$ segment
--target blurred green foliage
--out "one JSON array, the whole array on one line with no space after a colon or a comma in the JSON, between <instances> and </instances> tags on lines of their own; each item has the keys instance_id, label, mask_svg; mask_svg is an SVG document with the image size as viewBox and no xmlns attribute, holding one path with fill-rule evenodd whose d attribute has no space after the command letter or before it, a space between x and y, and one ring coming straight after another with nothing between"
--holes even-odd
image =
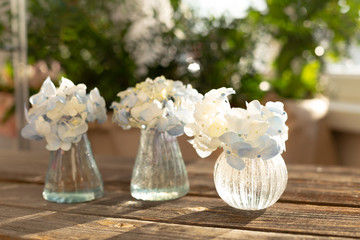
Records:
<instances>
[{"instance_id":1,"label":"blurred green foliage","mask_svg":"<svg viewBox=\"0 0 360 240\"><path fill-rule=\"evenodd\" d=\"M324 68L324 57L338 58L346 53L346 48L354 39L358 39L360 3L358 1L334 0L267 0L267 10L263 13L250 8L247 17L240 19L229 19L224 16L219 18L201 18L193 11L181 7L181 0L170 0L173 11L173 26L169 28L161 28L161 37L167 49L173 49L173 58L164 64L158 59L146 64L147 71L139 74L137 63L124 40L132 23L131 18L121 18L115 21L113 17L118 5L124 4L127 0L100 0L96 1L74 0L33 0L27 2L29 18L28 25L28 39L29 63L33 64L40 59L49 63L54 60L60 62L64 74L76 83L85 82L89 88L98 87L108 104L115 99L116 93L143 80L148 76L152 78L161 75L171 79L178 79L191 84L203 93L213 88L232 87L238 92L231 101L236 105L243 105L245 100L261 99L266 93L259 88L260 82L269 81L272 90L282 97L291 98L304 98L311 97L321 90L319 80ZM269 38L278 44L279 48L272 63L273 74L265 74L256 68L255 52L260 43ZM189 65L194 63L201 67L198 71L189 71ZM324 49L324 55L315 53L317 47ZM116 14L133 14L129 11ZM266 56L269 52L265 51L261 55ZM171 55L165 51L162 55ZM154 34L154 41L159 36ZM0 23L0 35L2 30Z\"/></svg>"},{"instance_id":2,"label":"blurred green foliage","mask_svg":"<svg viewBox=\"0 0 360 240\"><path fill-rule=\"evenodd\" d=\"M275 59L273 64L275 71L275 75L271 82L274 89L280 96L290 98L302 98L311 97L320 90L319 82L320 74L324 69L324 57L330 57L335 58L346 55L347 51L346 47L353 41L359 38L359 19L360 1L354 1L338 0L340 1L328 0L315 1L311 0L267 0L268 9L265 14L254 11L250 11L248 18L252 19L256 23L254 27L263 34L268 34L280 44L280 49ZM326 54L314 54L317 47L323 48Z\"/></svg>"},{"instance_id":3,"label":"blurred green foliage","mask_svg":"<svg viewBox=\"0 0 360 240\"><path fill-rule=\"evenodd\" d=\"M83 82L91 89L95 87L99 88L102 94L109 104L119 90L124 89L135 83L135 77L134 72L136 67L134 62L129 55L124 49L123 37L127 29L126 23L119 25L111 20L112 8L118 1L111 0L87 1L65 0L54 0L48 1L34 0L28 2L29 21L28 24L28 47L29 63L31 64L41 59L48 61L55 60L59 61L64 72L67 77L76 83Z\"/></svg>"},{"instance_id":4,"label":"blurred green foliage","mask_svg":"<svg viewBox=\"0 0 360 240\"><path fill-rule=\"evenodd\" d=\"M202 92L223 86L233 87L237 90L237 94L233 101L236 105L243 105L244 100L260 99L265 93L258 88L262 81L268 81L271 86L271 90L281 97L288 98L311 98L323 89L319 81L324 70L325 58L335 60L348 54L347 48L351 43L356 44L359 37L359 20L360 2L341 0L337 1L331 0L314 1L310 0L267 0L267 10L263 13L250 8L247 17L243 19L234 19L230 22L226 21L225 16L219 19L209 18L198 18L193 11L191 18L186 18L179 7L175 13L176 24L173 31L180 29L186 37L178 43L179 56L192 52L193 61L199 63L201 67L200 73L194 74L180 69L184 69L183 63L176 62L170 65L173 72L169 74L175 78L189 81ZM255 67L256 60L254 54L259 44L269 44L263 39L270 39L277 44L279 49L272 62L273 74L259 72ZM153 76L170 69L156 69L149 72ZM198 25L203 26L203 31L199 32L194 31ZM260 55L268 55L271 50L271 46ZM173 42L177 42L175 37ZM317 55L315 49L318 49Z\"/></svg>"},{"instance_id":5,"label":"blurred green foliage","mask_svg":"<svg viewBox=\"0 0 360 240\"><path fill-rule=\"evenodd\" d=\"M185 82L189 82L203 94L212 89L223 87L232 87L236 89L238 93L232 99L232 103L239 105L246 100L259 99L265 94L258 88L262 78L253 67L253 52L256 44L251 33L248 28L249 24L246 19L236 19L229 22L224 17L218 18L205 18L201 19L192 13L191 17L184 17L184 14L174 14L180 18L175 19L175 26L170 32L172 34L172 43L175 43L177 47L177 53L175 58L168 66L164 67L155 66L149 68L149 76L152 77L163 74L169 78L175 79L179 79ZM198 64L201 70L193 72L188 70L188 66L193 63ZM183 36L180 40L178 36L180 31ZM195 28L202 26L200 30Z\"/></svg>"}]
</instances>

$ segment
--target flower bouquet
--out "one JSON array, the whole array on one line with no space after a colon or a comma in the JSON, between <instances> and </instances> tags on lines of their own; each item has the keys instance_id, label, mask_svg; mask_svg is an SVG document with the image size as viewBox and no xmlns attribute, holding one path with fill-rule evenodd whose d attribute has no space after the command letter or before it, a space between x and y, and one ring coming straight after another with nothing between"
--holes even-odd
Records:
<instances>
[{"instance_id":1,"label":"flower bouquet","mask_svg":"<svg viewBox=\"0 0 360 240\"><path fill-rule=\"evenodd\" d=\"M206 93L203 100L195 104L194 122L185 125L185 133L193 138L190 142L201 157L206 157L219 147L223 149L223 153L219 156L214 169L214 178L216 189L221 198L232 207L253 210L262 209L270 206L278 200L285 189L287 182L287 170L281 154L285 149L285 142L288 137L288 128L285 124L287 115L281 102L268 102L264 107L257 100L247 103L247 109L237 108L231 108L227 98L236 91L230 88L220 88Z\"/></svg>"},{"instance_id":2,"label":"flower bouquet","mask_svg":"<svg viewBox=\"0 0 360 240\"><path fill-rule=\"evenodd\" d=\"M185 85L179 81L169 80L163 77L158 77L153 80L149 78L133 87L119 93L120 102L113 102L111 106L114 110L113 121L126 129L133 127L140 128L141 132L140 143L132 175L131 184L131 193L133 197L137 199L157 201L178 198L186 194L189 190L189 186L186 169L176 137L184 134L184 125L194 121L193 114L195 108L195 104L202 99L202 95L197 92L191 85Z\"/></svg>"},{"instance_id":3,"label":"flower bouquet","mask_svg":"<svg viewBox=\"0 0 360 240\"><path fill-rule=\"evenodd\" d=\"M39 92L29 98L32 106L26 114L28 124L23 128L21 133L23 137L34 140L46 139L46 149L51 151L50 157L50 161L44 187L43 196L46 200L63 203L67 203L88 201L103 196L103 184L101 176L92 153L90 143L86 134L88 127L87 123L96 120L100 123L106 121L107 117L104 99L100 95L99 91L96 87L86 95L86 86L83 84L76 85L68 79L62 77L60 85L57 89L49 77L44 82Z\"/></svg>"}]
</instances>

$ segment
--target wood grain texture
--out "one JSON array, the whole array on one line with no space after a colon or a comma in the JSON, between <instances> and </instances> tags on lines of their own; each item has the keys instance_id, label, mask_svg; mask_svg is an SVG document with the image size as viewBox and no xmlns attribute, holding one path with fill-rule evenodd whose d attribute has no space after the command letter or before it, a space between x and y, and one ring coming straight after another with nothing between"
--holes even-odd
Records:
<instances>
[{"instance_id":1,"label":"wood grain texture","mask_svg":"<svg viewBox=\"0 0 360 240\"><path fill-rule=\"evenodd\" d=\"M355 168L307 166L301 165L288 165L289 177L288 184L286 189L280 200L284 202L300 202L316 204L328 204L332 205L360 207L360 170ZM43 184L44 178L46 173L49 155L48 153L28 153L6 152L0 152L0 181L21 182L25 182ZM213 181L213 173L212 173L214 161L210 159L199 159L186 162L190 183L190 195L212 197L218 198ZM122 190L127 190L130 182L133 159L125 159L112 156L98 156L96 158L106 186L119 186Z\"/></svg>"},{"instance_id":2,"label":"wood grain texture","mask_svg":"<svg viewBox=\"0 0 360 240\"><path fill-rule=\"evenodd\" d=\"M360 237L360 208L325 206L302 204L283 203L279 202L266 210L258 211L245 211L237 210L228 206L219 198L212 198L188 196L176 200L163 202L146 202L133 199L129 192L113 189L106 189L105 197L88 203L74 204L58 204L45 201L41 196L42 186L34 184L8 183L0 185L0 206L41 209L42 210L73 213L103 217L122 218L185 225L189 225L206 227L227 228L245 230L321 236L348 237Z\"/></svg>"},{"instance_id":3,"label":"wood grain texture","mask_svg":"<svg viewBox=\"0 0 360 240\"><path fill-rule=\"evenodd\" d=\"M258 232L225 228L221 228L194 226L165 223L159 223L150 221L127 219L118 217L116 218L52 211L38 209L7 207L9 206L0 206L0 237L5 236L9 239L19 239L23 238L30 239L125 239L224 239L252 239L256 238L267 239L313 239L315 236L307 235L299 235L295 236L284 233ZM316 237L320 239L330 239L323 237ZM340 239L333 237L332 239Z\"/></svg>"},{"instance_id":4,"label":"wood grain texture","mask_svg":"<svg viewBox=\"0 0 360 240\"><path fill-rule=\"evenodd\" d=\"M289 179L285 193L275 205L263 211L241 211L230 207L218 197L214 187L212 171L214 163L214 159L199 159L186 162L191 188L190 194L180 199L164 202L149 202L137 201L130 196L129 186L134 159L124 159L111 156L96 156L97 162L103 177L106 191L104 198L82 204L57 204L45 201L41 195L49 157L49 153L23 153L4 151L0 153L0 215L0 239L32 238L37 239L106 239L139 239L145 236L167 239L206 239L210 238L227 239L235 238L240 239L256 238L267 239L295 238L300 239L313 238L360 238L360 176L360 170L352 168L288 165ZM129 231L120 226L135 226Z\"/></svg>"},{"instance_id":5,"label":"wood grain texture","mask_svg":"<svg viewBox=\"0 0 360 240\"><path fill-rule=\"evenodd\" d=\"M9 176L13 175L12 178L22 180L21 175L20 177L14 176L17 174L23 174L31 176L44 176L48 165L49 153L47 152L25 152L1 151L0 154L1 174L7 174ZM355 183L360 183L360 170L356 168L331 166L321 167L322 166L302 165L288 165L289 177L291 179L302 179L334 182ZM117 156L95 156L99 168L105 172L105 177L108 177L108 173L113 174L110 170L126 172L131 169L134 163L134 159L115 157ZM212 174L215 161L212 159L201 159L189 160L185 161L189 173L200 174ZM8 179L2 175L1 176L2 179Z\"/></svg>"}]
</instances>

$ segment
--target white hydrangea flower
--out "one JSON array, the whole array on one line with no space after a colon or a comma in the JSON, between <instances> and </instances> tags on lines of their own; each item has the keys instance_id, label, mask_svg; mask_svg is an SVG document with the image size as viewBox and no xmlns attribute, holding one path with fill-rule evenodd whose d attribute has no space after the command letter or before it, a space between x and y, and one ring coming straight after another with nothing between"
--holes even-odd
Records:
<instances>
[{"instance_id":1,"label":"white hydrangea flower","mask_svg":"<svg viewBox=\"0 0 360 240\"><path fill-rule=\"evenodd\" d=\"M44 82L39 92L29 98L32 105L29 111L26 111L26 116L28 123L22 130L22 136L29 139L37 140L45 138L47 143L46 149L53 151L60 149L67 151L71 148L71 144L79 142L83 134L87 132L88 128L87 122L92 121L104 122L107 118L105 104L105 100L101 97L97 88L93 89L87 96L86 91L86 86L82 84L75 85L70 79L62 78L59 88L56 88L49 77Z\"/></svg>"},{"instance_id":2,"label":"white hydrangea flower","mask_svg":"<svg viewBox=\"0 0 360 240\"><path fill-rule=\"evenodd\" d=\"M225 144L223 147L227 156L228 163L234 168L241 169L244 167L244 163L242 159L249 158L258 158L263 160L267 160L281 154L285 149L285 142L287 139L287 133L288 129L285 123L287 117L285 112L283 109L283 104L279 102L268 102L266 106L262 106L259 101L255 100L247 104L247 109L233 109L228 112L227 118L229 122L229 131L221 136L220 141Z\"/></svg>"},{"instance_id":3,"label":"white hydrangea flower","mask_svg":"<svg viewBox=\"0 0 360 240\"><path fill-rule=\"evenodd\" d=\"M88 96L88 100L86 105L87 111L87 121L92 122L96 120L100 123L106 122L107 118L106 109L106 105L105 101L103 97L102 98L99 91L97 88L93 88L95 89L91 90Z\"/></svg>"},{"instance_id":4,"label":"white hydrangea flower","mask_svg":"<svg viewBox=\"0 0 360 240\"><path fill-rule=\"evenodd\" d=\"M258 100L247 103L247 109L237 108L231 108L227 99L227 95L235 93L233 89L220 88L207 93L202 101L197 103L195 107L194 118L194 122L186 125L184 130L187 136L194 137L190 142L201 157L206 157L219 147L223 148L227 158L227 162L233 167L237 169L241 169L245 167L243 159L249 158L267 160L276 156L285 150L285 142L288 137L288 127L284 124L288 117L281 102L269 102L263 107Z\"/></svg>"},{"instance_id":5,"label":"white hydrangea flower","mask_svg":"<svg viewBox=\"0 0 360 240\"><path fill-rule=\"evenodd\" d=\"M206 93L202 101L198 102L195 106L195 110L193 116L195 121L188 123L185 127L185 133L187 136L194 137L193 141L190 142L201 157L205 157L210 156L211 152L222 146L222 144L218 138L228 130L228 122L225 117L226 112L231 109L228 99L228 95L236 93L232 88L219 88L221 89L212 90Z\"/></svg>"},{"instance_id":6,"label":"white hydrangea flower","mask_svg":"<svg viewBox=\"0 0 360 240\"><path fill-rule=\"evenodd\" d=\"M184 134L184 125L193 121L193 113L195 109L195 104L202 99L202 95L189 84L185 85L180 81L169 80L162 76L153 80L149 78L133 87L118 93L121 102L113 102L111 107L114 111L113 117L113 121L120 125L124 129L128 129L132 127L143 128L154 128L161 132L168 132L170 135L177 136Z\"/></svg>"}]
</instances>

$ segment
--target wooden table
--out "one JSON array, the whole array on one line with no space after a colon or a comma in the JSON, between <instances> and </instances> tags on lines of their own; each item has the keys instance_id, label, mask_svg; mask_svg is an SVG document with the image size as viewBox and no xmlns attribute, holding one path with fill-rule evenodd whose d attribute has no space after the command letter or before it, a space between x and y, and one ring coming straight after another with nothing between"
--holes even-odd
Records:
<instances>
[{"instance_id":1,"label":"wooden table","mask_svg":"<svg viewBox=\"0 0 360 240\"><path fill-rule=\"evenodd\" d=\"M76 204L58 204L45 201L41 195L48 162L48 155L41 153L17 153L2 151L0 155L0 239L16 239L20 238L39 239L214 239L265 239L270 238L279 239L283 238L304 239L333 239L360 238L360 169L337 167L323 167L295 165L288 166L289 180L285 193L276 204L263 211L242 211L230 207L218 197L214 187L212 174L213 160L200 159L186 162L190 181L191 189L188 195L176 200L161 202L146 202L133 199L129 191L129 185L133 160L114 157L97 156L97 161L105 183L105 197L91 202Z\"/></svg>"}]
</instances>

